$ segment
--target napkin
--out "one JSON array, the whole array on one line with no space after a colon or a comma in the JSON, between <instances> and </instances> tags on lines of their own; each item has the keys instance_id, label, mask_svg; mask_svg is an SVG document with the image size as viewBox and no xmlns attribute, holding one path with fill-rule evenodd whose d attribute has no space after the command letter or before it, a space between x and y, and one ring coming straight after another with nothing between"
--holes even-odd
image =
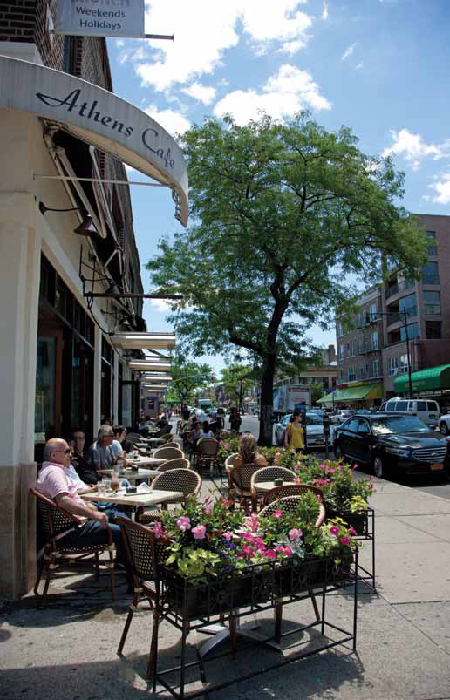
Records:
<instances>
[{"instance_id":1,"label":"napkin","mask_svg":"<svg viewBox=\"0 0 450 700\"><path fill-rule=\"evenodd\" d=\"M153 490L145 483L142 483L137 486L137 493L149 493Z\"/></svg>"}]
</instances>

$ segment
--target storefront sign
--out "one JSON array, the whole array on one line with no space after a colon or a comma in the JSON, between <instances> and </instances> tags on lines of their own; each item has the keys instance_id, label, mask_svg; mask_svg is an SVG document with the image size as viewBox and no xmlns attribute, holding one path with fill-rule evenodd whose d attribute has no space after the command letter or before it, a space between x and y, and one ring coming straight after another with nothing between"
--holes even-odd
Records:
<instances>
[{"instance_id":1,"label":"storefront sign","mask_svg":"<svg viewBox=\"0 0 450 700\"><path fill-rule=\"evenodd\" d=\"M144 0L57 0L57 7L55 33L73 35L111 37L143 37L145 33L145 5Z\"/></svg>"},{"instance_id":2,"label":"storefront sign","mask_svg":"<svg viewBox=\"0 0 450 700\"><path fill-rule=\"evenodd\" d=\"M188 209L187 190L188 186L186 165L182 152L175 140L155 121L145 113L119 97L97 86L65 73L25 61L0 56L0 107L22 110L61 124L63 128L79 138L114 156L148 176L171 188L174 192L176 204L176 216L183 225L187 225Z\"/></svg>"}]
</instances>

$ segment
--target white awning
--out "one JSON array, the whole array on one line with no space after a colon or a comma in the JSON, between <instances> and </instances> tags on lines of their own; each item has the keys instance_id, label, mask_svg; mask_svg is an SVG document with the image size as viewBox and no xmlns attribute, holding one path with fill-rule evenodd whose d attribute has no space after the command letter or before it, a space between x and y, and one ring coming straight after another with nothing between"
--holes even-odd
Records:
<instances>
[{"instance_id":1,"label":"white awning","mask_svg":"<svg viewBox=\"0 0 450 700\"><path fill-rule=\"evenodd\" d=\"M145 389L150 390L164 392L166 391L166 387L164 387L160 385L155 385L145 384L143 385Z\"/></svg>"},{"instance_id":2,"label":"white awning","mask_svg":"<svg viewBox=\"0 0 450 700\"><path fill-rule=\"evenodd\" d=\"M166 372L171 370L172 364L168 362L164 362L139 360L131 360L128 364L129 370L144 371Z\"/></svg>"},{"instance_id":3,"label":"white awning","mask_svg":"<svg viewBox=\"0 0 450 700\"><path fill-rule=\"evenodd\" d=\"M139 333L116 333L111 339L113 346L125 349L171 350L175 348L176 344L176 339L175 335L165 333L141 332Z\"/></svg>"},{"instance_id":4,"label":"white awning","mask_svg":"<svg viewBox=\"0 0 450 700\"><path fill-rule=\"evenodd\" d=\"M188 190L187 167L180 147L164 128L143 111L116 95L98 86L63 72L23 60L0 56L0 107L25 111L59 124L64 129L76 137L108 153L162 184L172 189L176 210L175 215L185 227L188 217Z\"/></svg>"},{"instance_id":5,"label":"white awning","mask_svg":"<svg viewBox=\"0 0 450 700\"><path fill-rule=\"evenodd\" d=\"M143 378L144 381L148 381L154 383L158 383L167 384L171 382L172 380L172 376L168 375L146 374L148 373L146 373Z\"/></svg>"}]
</instances>

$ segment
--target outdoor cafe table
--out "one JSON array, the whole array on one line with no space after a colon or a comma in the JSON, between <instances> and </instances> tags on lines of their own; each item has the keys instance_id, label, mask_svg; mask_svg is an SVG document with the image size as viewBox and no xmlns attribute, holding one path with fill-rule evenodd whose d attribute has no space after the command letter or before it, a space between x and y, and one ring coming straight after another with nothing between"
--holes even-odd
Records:
<instances>
[{"instance_id":1,"label":"outdoor cafe table","mask_svg":"<svg viewBox=\"0 0 450 700\"><path fill-rule=\"evenodd\" d=\"M93 492L82 495L84 501L105 502L121 505L129 506L135 508L137 512L146 507L151 507L177 499L181 499L185 497L182 492L159 490L155 489L149 492L129 494L124 493L118 494L114 493L110 493L103 495Z\"/></svg>"},{"instance_id":2,"label":"outdoor cafe table","mask_svg":"<svg viewBox=\"0 0 450 700\"><path fill-rule=\"evenodd\" d=\"M277 486L273 480L271 481L261 482L257 482L255 485L255 489L258 491L265 493L270 491L271 490ZM295 481L291 481L283 480L283 486L291 486L295 485Z\"/></svg>"},{"instance_id":3,"label":"outdoor cafe table","mask_svg":"<svg viewBox=\"0 0 450 700\"><path fill-rule=\"evenodd\" d=\"M156 470L142 469L140 467L138 471L126 470L122 473L119 474L119 478L125 478L129 481L134 481L144 479L152 479L161 474L162 473ZM112 477L112 470L99 470L99 473L107 477ZM161 460L162 462L166 460Z\"/></svg>"}]
</instances>

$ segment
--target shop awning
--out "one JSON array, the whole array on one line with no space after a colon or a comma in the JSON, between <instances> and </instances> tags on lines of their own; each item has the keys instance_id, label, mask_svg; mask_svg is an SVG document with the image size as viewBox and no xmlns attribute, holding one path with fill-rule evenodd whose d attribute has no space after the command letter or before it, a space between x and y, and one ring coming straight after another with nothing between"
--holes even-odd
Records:
<instances>
[{"instance_id":1,"label":"shop awning","mask_svg":"<svg viewBox=\"0 0 450 700\"><path fill-rule=\"evenodd\" d=\"M144 377L144 381L147 381L153 383L162 384L166 384L171 383L172 379L172 376L168 375L145 374Z\"/></svg>"},{"instance_id":2,"label":"shop awning","mask_svg":"<svg viewBox=\"0 0 450 700\"><path fill-rule=\"evenodd\" d=\"M80 139L110 154L172 190L175 202L175 215L185 227L188 217L188 190L187 167L180 147L164 128L143 111L107 90L74 76L41 65L0 55L0 107L25 111L58 124L65 130Z\"/></svg>"},{"instance_id":3,"label":"shop awning","mask_svg":"<svg viewBox=\"0 0 450 700\"><path fill-rule=\"evenodd\" d=\"M370 384L363 384L342 389L339 389L334 392L334 399L333 394L329 394L326 396L319 399L317 403L324 404L329 404L341 402L348 402L360 400L367 400L382 397L382 383L372 383Z\"/></svg>"},{"instance_id":4,"label":"shop awning","mask_svg":"<svg viewBox=\"0 0 450 700\"><path fill-rule=\"evenodd\" d=\"M414 372L411 375L413 391L418 392L422 391L450 389L450 364L446 364ZM394 379L394 390L399 393L404 393L409 391L409 380L408 373Z\"/></svg>"},{"instance_id":5,"label":"shop awning","mask_svg":"<svg viewBox=\"0 0 450 700\"><path fill-rule=\"evenodd\" d=\"M168 362L153 362L142 360L133 360L128 363L129 370L143 371L166 372L171 370L172 364Z\"/></svg>"},{"instance_id":6,"label":"shop awning","mask_svg":"<svg viewBox=\"0 0 450 700\"><path fill-rule=\"evenodd\" d=\"M138 333L117 333L111 337L112 345L123 349L152 350L171 350L175 348L176 344L176 340L175 335L166 333L146 332Z\"/></svg>"}]
</instances>

